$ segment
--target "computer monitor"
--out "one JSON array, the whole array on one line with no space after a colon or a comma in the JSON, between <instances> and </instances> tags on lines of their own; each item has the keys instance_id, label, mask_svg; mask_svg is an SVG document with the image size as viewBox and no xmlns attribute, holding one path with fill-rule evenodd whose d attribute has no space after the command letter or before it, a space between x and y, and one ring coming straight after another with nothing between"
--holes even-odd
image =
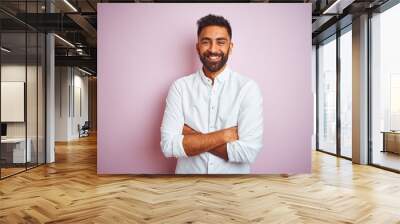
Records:
<instances>
[{"instance_id":1,"label":"computer monitor","mask_svg":"<svg viewBox=\"0 0 400 224\"><path fill-rule=\"evenodd\" d=\"M1 136L7 136L7 124L5 123L1 123Z\"/></svg>"}]
</instances>

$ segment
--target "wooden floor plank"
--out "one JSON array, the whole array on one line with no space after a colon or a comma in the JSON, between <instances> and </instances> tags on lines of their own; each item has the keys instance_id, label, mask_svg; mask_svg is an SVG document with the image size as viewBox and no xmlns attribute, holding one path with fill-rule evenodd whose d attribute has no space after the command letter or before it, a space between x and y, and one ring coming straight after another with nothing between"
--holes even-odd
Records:
<instances>
[{"instance_id":1,"label":"wooden floor plank","mask_svg":"<svg viewBox=\"0 0 400 224\"><path fill-rule=\"evenodd\" d=\"M195 176L187 176L183 177L163 175L152 176L148 175L111 175L97 176L96 171L96 137L94 135L76 141L56 144L56 163L42 166L0 181L0 223L375 223L400 223L400 175L373 167L352 164L350 161L341 159L319 152L313 152L312 174L295 175L277 175Z\"/></svg>"}]
</instances>

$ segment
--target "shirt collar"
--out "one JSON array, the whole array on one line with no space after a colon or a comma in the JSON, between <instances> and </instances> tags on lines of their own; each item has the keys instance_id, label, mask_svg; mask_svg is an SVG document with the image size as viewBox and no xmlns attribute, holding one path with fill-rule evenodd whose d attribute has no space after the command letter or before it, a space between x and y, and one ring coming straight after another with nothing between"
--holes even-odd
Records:
<instances>
[{"instance_id":1,"label":"shirt collar","mask_svg":"<svg viewBox=\"0 0 400 224\"><path fill-rule=\"evenodd\" d=\"M221 73L217 75L217 76L214 81L221 83L222 83L226 80L229 75L230 71L231 71L228 65L227 65ZM209 83L210 85L212 82L212 80L205 75L203 70L201 67L198 72L202 80L205 84Z\"/></svg>"}]
</instances>

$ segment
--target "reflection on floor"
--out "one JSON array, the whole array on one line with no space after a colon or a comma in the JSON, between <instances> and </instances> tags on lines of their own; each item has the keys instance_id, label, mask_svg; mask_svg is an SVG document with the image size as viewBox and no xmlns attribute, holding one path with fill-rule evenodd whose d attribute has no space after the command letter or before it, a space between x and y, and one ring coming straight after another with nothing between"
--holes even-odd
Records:
<instances>
[{"instance_id":1,"label":"reflection on floor","mask_svg":"<svg viewBox=\"0 0 400 224\"><path fill-rule=\"evenodd\" d=\"M1 168L1 178L4 178L11 175L16 174L20 172L24 171L33 167L35 167L38 165L35 163L29 163L25 165L26 164L9 164L7 165L3 164L3 166L6 166Z\"/></svg>"},{"instance_id":2,"label":"reflection on floor","mask_svg":"<svg viewBox=\"0 0 400 224\"><path fill-rule=\"evenodd\" d=\"M1 177L3 178L11 175L25 170L25 167L21 168L1 168Z\"/></svg>"},{"instance_id":3,"label":"reflection on floor","mask_svg":"<svg viewBox=\"0 0 400 224\"><path fill-rule=\"evenodd\" d=\"M377 150L375 151L374 151L372 159L373 159L373 164L375 164L393 169L400 170L400 155L390 152L382 152Z\"/></svg>"},{"instance_id":4,"label":"reflection on floor","mask_svg":"<svg viewBox=\"0 0 400 224\"><path fill-rule=\"evenodd\" d=\"M345 157L352 158L352 149L350 148L341 148L341 155Z\"/></svg>"}]
</instances>

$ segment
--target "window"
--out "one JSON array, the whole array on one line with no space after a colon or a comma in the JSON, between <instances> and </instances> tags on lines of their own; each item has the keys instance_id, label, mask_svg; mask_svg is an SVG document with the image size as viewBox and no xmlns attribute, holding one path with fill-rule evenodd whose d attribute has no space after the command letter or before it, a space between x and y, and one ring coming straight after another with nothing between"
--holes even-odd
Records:
<instances>
[{"instance_id":1,"label":"window","mask_svg":"<svg viewBox=\"0 0 400 224\"><path fill-rule=\"evenodd\" d=\"M336 83L336 40L334 35L331 39L318 46L318 51L318 103L318 135L318 149L332 153L336 153Z\"/></svg>"},{"instance_id":2,"label":"window","mask_svg":"<svg viewBox=\"0 0 400 224\"><path fill-rule=\"evenodd\" d=\"M400 170L400 90L400 65L399 61L400 43L400 34L397 27L400 22L400 6L399 4L381 13L373 15L371 19L371 74L371 99L370 103L372 108L371 115L371 133L372 147L371 158L373 164L397 170Z\"/></svg>"},{"instance_id":3,"label":"window","mask_svg":"<svg viewBox=\"0 0 400 224\"><path fill-rule=\"evenodd\" d=\"M340 144L341 142L340 152L341 156L352 158L352 38L351 25L342 32L340 39L340 123Z\"/></svg>"}]
</instances>

